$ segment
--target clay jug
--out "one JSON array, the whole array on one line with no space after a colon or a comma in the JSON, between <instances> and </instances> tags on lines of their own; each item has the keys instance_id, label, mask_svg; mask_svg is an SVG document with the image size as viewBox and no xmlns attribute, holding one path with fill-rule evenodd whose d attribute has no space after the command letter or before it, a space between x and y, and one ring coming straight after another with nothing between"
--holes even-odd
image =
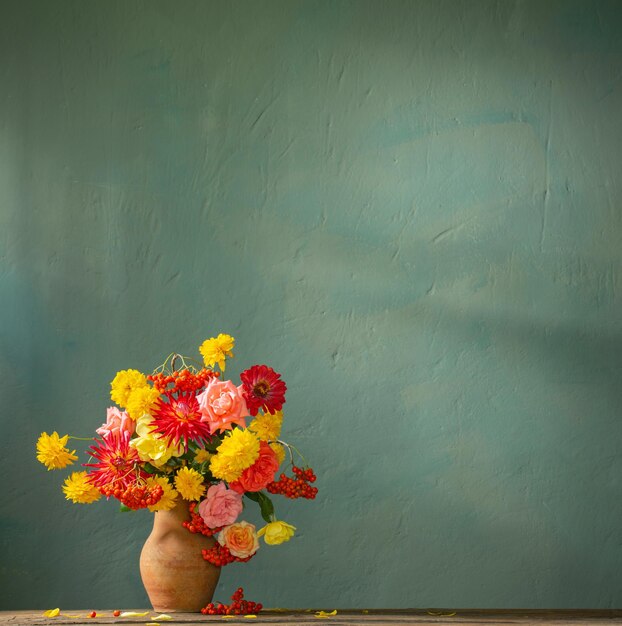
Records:
<instances>
[{"instance_id":1,"label":"clay jug","mask_svg":"<svg viewBox=\"0 0 622 626\"><path fill-rule=\"evenodd\" d=\"M180 500L173 510L155 512L153 529L143 547L140 558L140 569L142 580L154 610L158 612L197 612L211 601L220 575L220 569L203 559L201 550L211 548L216 543L214 538L190 533L181 523L190 519L187 501Z\"/></svg>"}]
</instances>

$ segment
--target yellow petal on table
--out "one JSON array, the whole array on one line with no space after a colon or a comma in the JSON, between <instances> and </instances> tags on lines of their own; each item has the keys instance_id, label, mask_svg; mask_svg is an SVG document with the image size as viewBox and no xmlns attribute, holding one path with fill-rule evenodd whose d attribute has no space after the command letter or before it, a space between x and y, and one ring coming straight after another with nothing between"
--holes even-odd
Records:
<instances>
[{"instance_id":1,"label":"yellow petal on table","mask_svg":"<svg viewBox=\"0 0 622 626\"><path fill-rule=\"evenodd\" d=\"M330 612L320 611L315 613L314 616L317 618L326 618L334 616L337 614L337 610L334 610Z\"/></svg>"},{"instance_id":2,"label":"yellow petal on table","mask_svg":"<svg viewBox=\"0 0 622 626\"><path fill-rule=\"evenodd\" d=\"M43 616L48 617L55 617L59 615L61 611L60 608L54 608L56 609L52 609L46 610L43 614Z\"/></svg>"},{"instance_id":3,"label":"yellow petal on table","mask_svg":"<svg viewBox=\"0 0 622 626\"><path fill-rule=\"evenodd\" d=\"M252 614L248 614L243 616L245 617L243 618L250 619L257 618L257 615Z\"/></svg>"},{"instance_id":4,"label":"yellow petal on table","mask_svg":"<svg viewBox=\"0 0 622 626\"><path fill-rule=\"evenodd\" d=\"M147 615L148 615L149 611L143 612L134 612L128 611L130 612L124 612L120 614L120 617L143 617Z\"/></svg>"},{"instance_id":5,"label":"yellow petal on table","mask_svg":"<svg viewBox=\"0 0 622 626\"><path fill-rule=\"evenodd\" d=\"M451 617L456 615L456 612L448 613L437 612L427 611L428 614L433 616L440 617Z\"/></svg>"},{"instance_id":6,"label":"yellow petal on table","mask_svg":"<svg viewBox=\"0 0 622 626\"><path fill-rule=\"evenodd\" d=\"M160 615L153 617L151 617L151 620L155 621L159 620L166 621L174 619L169 615L165 614L160 614Z\"/></svg>"},{"instance_id":7,"label":"yellow petal on table","mask_svg":"<svg viewBox=\"0 0 622 626\"><path fill-rule=\"evenodd\" d=\"M222 619L232 619L238 617L234 615L224 615L223 614Z\"/></svg>"}]
</instances>

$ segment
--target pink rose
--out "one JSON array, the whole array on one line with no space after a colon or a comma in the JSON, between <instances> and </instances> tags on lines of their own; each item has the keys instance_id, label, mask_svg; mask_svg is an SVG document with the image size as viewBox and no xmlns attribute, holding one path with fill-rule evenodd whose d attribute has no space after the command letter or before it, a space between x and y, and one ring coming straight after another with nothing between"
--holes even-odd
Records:
<instances>
[{"instance_id":1,"label":"pink rose","mask_svg":"<svg viewBox=\"0 0 622 626\"><path fill-rule=\"evenodd\" d=\"M246 491L255 492L262 490L273 480L279 466L279 462L275 453L267 442L261 440L259 456L254 464L244 470L238 480L230 483L230 488L242 494Z\"/></svg>"},{"instance_id":2,"label":"pink rose","mask_svg":"<svg viewBox=\"0 0 622 626\"><path fill-rule=\"evenodd\" d=\"M245 399L242 394L242 387L237 387L230 381L220 381L214 378L200 395L196 395L202 415L202 421L209 422L212 434L217 430L231 430L234 424L239 424L242 428L246 428L245 417L249 415Z\"/></svg>"},{"instance_id":3,"label":"pink rose","mask_svg":"<svg viewBox=\"0 0 622 626\"><path fill-rule=\"evenodd\" d=\"M206 498L199 505L199 512L205 523L210 528L216 528L232 524L237 518L243 509L242 498L242 494L238 493L227 488L224 482L210 486L207 491Z\"/></svg>"},{"instance_id":4,"label":"pink rose","mask_svg":"<svg viewBox=\"0 0 622 626\"><path fill-rule=\"evenodd\" d=\"M127 433L129 437L135 432L135 423L125 411L121 411L116 407L111 407L107 409L107 422L95 431L104 438L106 438L114 433L121 435L123 433Z\"/></svg>"},{"instance_id":5,"label":"pink rose","mask_svg":"<svg viewBox=\"0 0 622 626\"><path fill-rule=\"evenodd\" d=\"M259 543L256 531L254 525L242 520L241 522L227 526L218 534L217 538L219 543L228 548L232 555L242 559L250 557L256 552L259 547Z\"/></svg>"}]
</instances>

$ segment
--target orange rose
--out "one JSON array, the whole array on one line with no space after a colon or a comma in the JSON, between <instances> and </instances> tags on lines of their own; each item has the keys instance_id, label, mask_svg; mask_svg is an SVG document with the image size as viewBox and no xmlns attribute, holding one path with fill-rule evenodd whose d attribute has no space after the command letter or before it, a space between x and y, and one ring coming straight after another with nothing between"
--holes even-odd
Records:
<instances>
[{"instance_id":1,"label":"orange rose","mask_svg":"<svg viewBox=\"0 0 622 626\"><path fill-rule=\"evenodd\" d=\"M246 491L251 492L255 492L260 491L273 481L279 466L278 458L276 454L267 442L261 440L259 456L254 464L244 470L238 480L230 483L230 488L235 491L242 494Z\"/></svg>"},{"instance_id":2,"label":"orange rose","mask_svg":"<svg viewBox=\"0 0 622 626\"><path fill-rule=\"evenodd\" d=\"M225 526L217 536L219 543L229 549L232 555L241 558L246 558L251 556L256 552L259 547L259 543L256 531L254 525L244 521Z\"/></svg>"}]
</instances>

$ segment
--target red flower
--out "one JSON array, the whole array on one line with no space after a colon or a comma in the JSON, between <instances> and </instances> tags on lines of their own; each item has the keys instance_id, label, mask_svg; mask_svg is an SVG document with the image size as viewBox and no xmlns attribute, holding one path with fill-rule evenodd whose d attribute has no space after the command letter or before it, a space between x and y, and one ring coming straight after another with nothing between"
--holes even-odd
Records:
<instances>
[{"instance_id":1,"label":"red flower","mask_svg":"<svg viewBox=\"0 0 622 626\"><path fill-rule=\"evenodd\" d=\"M181 393L175 398L171 392L165 393L167 401L160 399L153 413L154 422L152 431L159 433L161 437L168 439L167 445L178 445L183 441L187 447L189 439L196 441L211 438L209 422L204 421L199 405L194 392Z\"/></svg>"},{"instance_id":2,"label":"red flower","mask_svg":"<svg viewBox=\"0 0 622 626\"><path fill-rule=\"evenodd\" d=\"M279 462L275 453L267 442L261 440L259 456L254 464L244 470L238 480L230 483L229 486L232 490L243 494L245 491L254 492L260 491L273 481L279 466Z\"/></svg>"},{"instance_id":3,"label":"red flower","mask_svg":"<svg viewBox=\"0 0 622 626\"><path fill-rule=\"evenodd\" d=\"M139 468L140 459L136 450L129 445L130 437L129 432L117 433L112 432L105 439L97 440L95 444L88 449L88 454L96 459L97 463L84 464L85 466L93 468L89 473L89 481L97 488L107 487L124 489L134 482L139 475L146 476Z\"/></svg>"},{"instance_id":4,"label":"red flower","mask_svg":"<svg viewBox=\"0 0 622 626\"><path fill-rule=\"evenodd\" d=\"M243 384L244 394L249 412L252 416L256 416L260 407L268 412L273 413L281 409L285 401L286 384L281 379L281 375L276 372L271 368L265 365L255 365L241 373L240 377Z\"/></svg>"}]
</instances>

